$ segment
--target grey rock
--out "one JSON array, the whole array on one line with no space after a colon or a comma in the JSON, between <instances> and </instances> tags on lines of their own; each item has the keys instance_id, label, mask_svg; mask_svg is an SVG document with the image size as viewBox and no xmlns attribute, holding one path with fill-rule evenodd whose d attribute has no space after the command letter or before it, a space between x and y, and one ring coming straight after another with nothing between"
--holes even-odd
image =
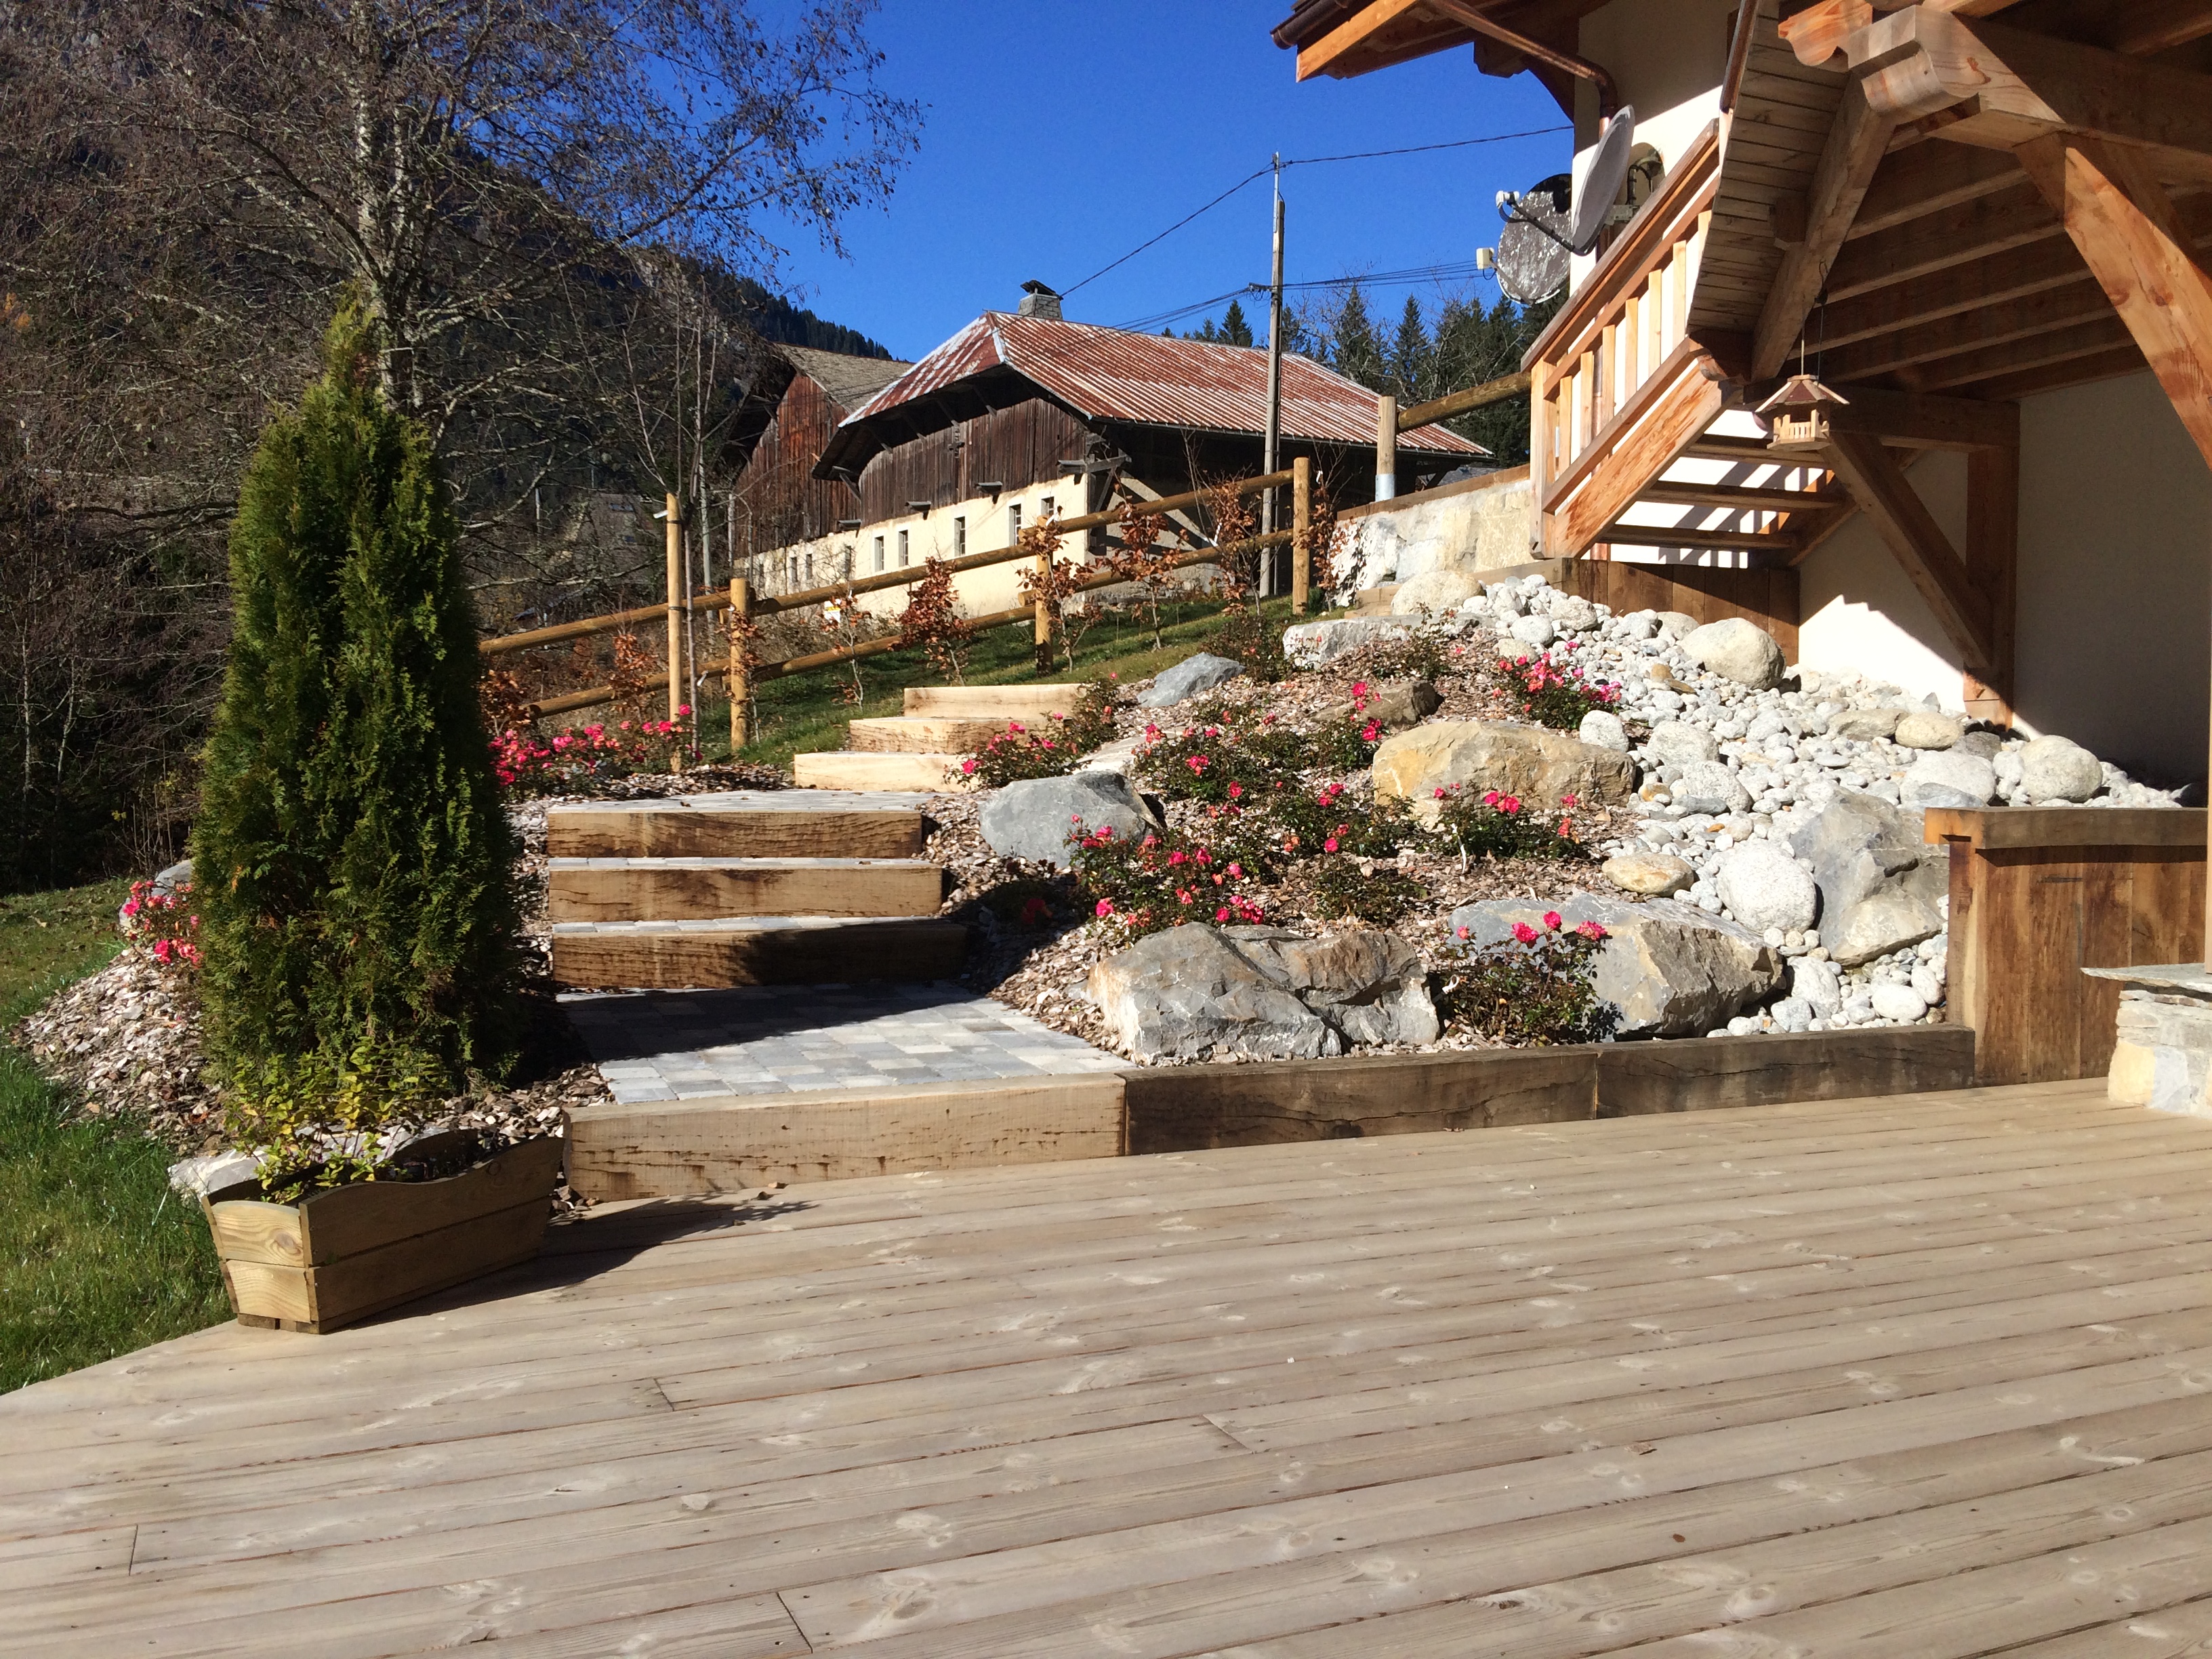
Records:
<instances>
[{"instance_id":1,"label":"grey rock","mask_svg":"<svg viewBox=\"0 0 2212 1659\"><path fill-rule=\"evenodd\" d=\"M1917 807L1978 808L1988 805L1996 794L1997 779L1990 763L1954 750L1926 752L1908 769L1901 785L1904 804Z\"/></svg>"},{"instance_id":2,"label":"grey rock","mask_svg":"<svg viewBox=\"0 0 2212 1659\"><path fill-rule=\"evenodd\" d=\"M173 896L190 885L193 878L193 861L188 857L161 869L152 878L155 890L165 896Z\"/></svg>"},{"instance_id":3,"label":"grey rock","mask_svg":"<svg viewBox=\"0 0 2212 1659\"><path fill-rule=\"evenodd\" d=\"M1964 735L1964 721L1958 717L1934 711L1918 710L1906 714L1897 724L1893 740L1905 748L1928 750L1947 750L1954 748Z\"/></svg>"},{"instance_id":4,"label":"grey rock","mask_svg":"<svg viewBox=\"0 0 2212 1659\"><path fill-rule=\"evenodd\" d=\"M1441 616L1458 610L1470 599L1482 592L1482 584L1474 576L1462 571L1438 568L1413 576L1401 583L1390 601L1390 614L1398 617L1419 617L1427 612Z\"/></svg>"},{"instance_id":5,"label":"grey rock","mask_svg":"<svg viewBox=\"0 0 2212 1659\"><path fill-rule=\"evenodd\" d=\"M1584 633L1595 629L1600 623L1595 606L1587 599L1574 594L1554 593L1548 603L1548 614L1561 633Z\"/></svg>"},{"instance_id":6,"label":"grey rock","mask_svg":"<svg viewBox=\"0 0 2212 1659\"><path fill-rule=\"evenodd\" d=\"M1911 977L1911 987L1927 1005L1933 1006L1945 1000L1945 985L1943 977L1932 966L1923 963L1913 969Z\"/></svg>"},{"instance_id":7,"label":"grey rock","mask_svg":"<svg viewBox=\"0 0 2212 1659\"><path fill-rule=\"evenodd\" d=\"M1664 763L1681 765L1715 761L1719 757L1719 744L1710 732L1684 722L1667 720L1653 725L1648 744L1654 756Z\"/></svg>"},{"instance_id":8,"label":"grey rock","mask_svg":"<svg viewBox=\"0 0 2212 1659\"><path fill-rule=\"evenodd\" d=\"M1662 611L1654 613L1656 636L1669 641L1678 640L1694 631L1699 625L1695 617L1678 611Z\"/></svg>"},{"instance_id":9,"label":"grey rock","mask_svg":"<svg viewBox=\"0 0 2212 1659\"><path fill-rule=\"evenodd\" d=\"M1909 986L1892 984L1876 984L1869 994L1873 1012L1881 1019L1903 1024L1915 1023L1925 1017L1928 1004Z\"/></svg>"},{"instance_id":10,"label":"grey rock","mask_svg":"<svg viewBox=\"0 0 2212 1659\"><path fill-rule=\"evenodd\" d=\"M1138 699L1139 706L1154 708L1170 707L1214 689L1246 673L1245 665L1234 660L1200 651L1158 674L1150 689Z\"/></svg>"},{"instance_id":11,"label":"grey rock","mask_svg":"<svg viewBox=\"0 0 2212 1659\"><path fill-rule=\"evenodd\" d=\"M1307 666L1321 665L1365 646L1383 641L1411 639L1413 630L1407 623L1385 617L1361 616L1295 624L1286 629L1283 638L1285 654L1294 662Z\"/></svg>"},{"instance_id":12,"label":"grey rock","mask_svg":"<svg viewBox=\"0 0 2212 1659\"><path fill-rule=\"evenodd\" d=\"M1613 1009L1618 1036L1689 1035L1710 1030L1751 1003L1763 999L1780 985L1783 958L1755 934L1675 899L1630 902L1577 893L1556 907L1567 929L1594 920L1608 933L1594 962L1593 988ZM1541 928L1547 904L1508 899L1468 905L1451 913L1450 927L1473 948L1510 939L1516 921Z\"/></svg>"},{"instance_id":13,"label":"grey rock","mask_svg":"<svg viewBox=\"0 0 2212 1659\"><path fill-rule=\"evenodd\" d=\"M1722 854L1716 887L1724 904L1740 923L1755 931L1801 932L1814 923L1819 894L1813 876L1801 867L1795 858L1771 841L1759 840L1735 848Z\"/></svg>"},{"instance_id":14,"label":"grey rock","mask_svg":"<svg viewBox=\"0 0 2212 1659\"><path fill-rule=\"evenodd\" d=\"M1356 928L1308 938L1283 928L1239 925L1224 931L1244 957L1338 1030L1349 1044L1429 1043L1440 1035L1441 1021L1427 988L1427 972L1416 949L1405 939L1382 930Z\"/></svg>"},{"instance_id":15,"label":"grey rock","mask_svg":"<svg viewBox=\"0 0 2212 1659\"><path fill-rule=\"evenodd\" d=\"M258 1170L258 1161L252 1154L232 1151L188 1158L170 1165L167 1173L169 1188L178 1193L198 1198L253 1177Z\"/></svg>"},{"instance_id":16,"label":"grey rock","mask_svg":"<svg viewBox=\"0 0 2212 1659\"><path fill-rule=\"evenodd\" d=\"M2003 738L1995 731L1980 730L1966 732L1954 746L1954 750L1994 763L2002 750Z\"/></svg>"},{"instance_id":17,"label":"grey rock","mask_svg":"<svg viewBox=\"0 0 2212 1659\"><path fill-rule=\"evenodd\" d=\"M1310 1059L1341 1054L1345 1044L1338 1031L1214 929L1194 922L1148 936L1093 965L1086 986L1109 1029L1126 1050L1140 1060L1200 1060L1238 1054L1261 1059Z\"/></svg>"},{"instance_id":18,"label":"grey rock","mask_svg":"<svg viewBox=\"0 0 2212 1659\"><path fill-rule=\"evenodd\" d=\"M1681 648L1696 662L1711 672L1756 690L1767 690L1778 685L1786 667L1782 650L1773 638L1746 618L1732 617L1696 628L1682 638Z\"/></svg>"},{"instance_id":19,"label":"grey rock","mask_svg":"<svg viewBox=\"0 0 2212 1659\"><path fill-rule=\"evenodd\" d=\"M1061 777L1016 781L996 790L983 804L978 816L978 828L988 845L1000 856L1069 867L1069 836L1109 829L1118 836L1139 836L1158 823L1128 778L1107 769L1085 769Z\"/></svg>"},{"instance_id":20,"label":"grey rock","mask_svg":"<svg viewBox=\"0 0 2212 1659\"><path fill-rule=\"evenodd\" d=\"M1506 636L1516 644L1532 649L1542 649L1551 645L1558 636L1558 630L1549 617L1539 615L1530 615L1516 618L1504 630Z\"/></svg>"},{"instance_id":21,"label":"grey rock","mask_svg":"<svg viewBox=\"0 0 2212 1659\"><path fill-rule=\"evenodd\" d=\"M1631 742L1625 724L1618 715L1607 710L1594 709L1584 714L1577 733L1581 741L1593 746L1624 753L1630 752Z\"/></svg>"},{"instance_id":22,"label":"grey rock","mask_svg":"<svg viewBox=\"0 0 2212 1659\"><path fill-rule=\"evenodd\" d=\"M1808 1030L1814 1011L1802 999L1794 996L1783 999L1773 1005L1769 1012L1777 1026L1784 1031L1801 1032Z\"/></svg>"},{"instance_id":23,"label":"grey rock","mask_svg":"<svg viewBox=\"0 0 2212 1659\"><path fill-rule=\"evenodd\" d=\"M1800 957L1790 963L1790 995L1806 1003L1815 1016L1827 1018L1839 1012L1843 1006L1840 970L1834 963Z\"/></svg>"},{"instance_id":24,"label":"grey rock","mask_svg":"<svg viewBox=\"0 0 2212 1659\"><path fill-rule=\"evenodd\" d=\"M2094 755L2066 738L2053 735L2036 738L2020 751L2022 786L2033 800L2081 803L2088 799L2105 786L2103 769Z\"/></svg>"},{"instance_id":25,"label":"grey rock","mask_svg":"<svg viewBox=\"0 0 2212 1659\"><path fill-rule=\"evenodd\" d=\"M1433 820L1437 788L1458 786L1514 794L1535 805L1551 808L1570 793L1587 805L1621 805L1632 798L1635 781L1634 767L1625 754L1595 746L1546 728L1483 721L1431 721L1384 739L1376 750L1371 769L1376 796L1405 799L1419 816Z\"/></svg>"},{"instance_id":26,"label":"grey rock","mask_svg":"<svg viewBox=\"0 0 2212 1659\"><path fill-rule=\"evenodd\" d=\"M1701 762L1682 767L1680 775L1668 786L1674 804L1693 813L1720 814L1747 811L1752 798L1734 773L1719 762Z\"/></svg>"},{"instance_id":27,"label":"grey rock","mask_svg":"<svg viewBox=\"0 0 2212 1659\"><path fill-rule=\"evenodd\" d=\"M1387 683L1370 689L1363 709L1349 699L1323 706L1316 718L1324 726L1349 722L1357 718L1378 721L1384 732L1397 732L1418 724L1442 707L1442 694L1432 683L1424 680Z\"/></svg>"},{"instance_id":28,"label":"grey rock","mask_svg":"<svg viewBox=\"0 0 2212 1659\"><path fill-rule=\"evenodd\" d=\"M1606 860L1600 872L1622 890L1650 896L1664 896L1680 893L1692 885L1696 874L1686 862L1675 855L1661 853L1627 853Z\"/></svg>"},{"instance_id":29,"label":"grey rock","mask_svg":"<svg viewBox=\"0 0 2212 1659\"><path fill-rule=\"evenodd\" d=\"M1810 860L1821 902L1820 939L1837 961L1852 966L1919 942L1944 931L1938 902L1948 892L1948 855L1923 843L1923 817L1863 793L1844 792L1791 836L1789 848L1796 857Z\"/></svg>"},{"instance_id":30,"label":"grey rock","mask_svg":"<svg viewBox=\"0 0 2212 1659\"><path fill-rule=\"evenodd\" d=\"M1871 742L1891 737L1896 732L1906 712L1898 708L1878 708L1869 709L1844 709L1832 716L1826 727L1830 735L1856 742Z\"/></svg>"}]
</instances>

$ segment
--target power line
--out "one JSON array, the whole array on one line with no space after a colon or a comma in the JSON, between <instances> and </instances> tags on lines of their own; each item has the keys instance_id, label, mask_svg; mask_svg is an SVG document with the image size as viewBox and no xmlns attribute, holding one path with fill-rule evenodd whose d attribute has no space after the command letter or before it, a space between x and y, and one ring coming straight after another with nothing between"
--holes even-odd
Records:
<instances>
[{"instance_id":1,"label":"power line","mask_svg":"<svg viewBox=\"0 0 2212 1659\"><path fill-rule=\"evenodd\" d=\"M1477 275L1481 269L1474 261L1460 261L1386 272L1345 276L1285 283L1285 290L1340 289L1356 285L1378 289L1394 286L1411 286ZM1117 325L1131 331L1143 331L1206 313L1224 301L1267 290L1267 284L1255 283L1195 302Z\"/></svg>"},{"instance_id":2,"label":"power line","mask_svg":"<svg viewBox=\"0 0 2212 1659\"><path fill-rule=\"evenodd\" d=\"M1571 131L1571 128L1563 125L1396 149L1281 161L1281 168L1401 156L1486 145ZM1072 295L1152 247L1224 203L1251 184L1277 170L1277 164L1273 161L1234 184L1209 202L1062 292L1063 297Z\"/></svg>"}]
</instances>

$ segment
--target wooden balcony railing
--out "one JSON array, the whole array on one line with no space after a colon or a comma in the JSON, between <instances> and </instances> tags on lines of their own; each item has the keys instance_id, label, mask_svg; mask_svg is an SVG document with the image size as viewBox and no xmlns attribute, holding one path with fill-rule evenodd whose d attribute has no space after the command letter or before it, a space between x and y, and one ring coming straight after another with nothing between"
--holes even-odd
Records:
<instances>
[{"instance_id":1,"label":"wooden balcony railing","mask_svg":"<svg viewBox=\"0 0 2212 1659\"><path fill-rule=\"evenodd\" d=\"M1704 354L1687 334L1688 318L1719 180L1722 129L1715 121L1681 158L1523 359L1530 375L1532 477L1546 553L1581 552L1624 506L1623 487L1599 478L1608 460L1620 456L1631 473L1640 473L1660 452L1675 453L1688 422L1710 421L1718 393L1705 390Z\"/></svg>"}]
</instances>

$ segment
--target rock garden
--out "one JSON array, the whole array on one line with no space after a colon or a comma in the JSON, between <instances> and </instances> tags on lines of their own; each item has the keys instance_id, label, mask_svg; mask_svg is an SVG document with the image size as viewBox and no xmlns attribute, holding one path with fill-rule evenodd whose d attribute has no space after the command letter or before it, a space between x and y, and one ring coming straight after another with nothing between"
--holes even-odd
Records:
<instances>
[{"instance_id":1,"label":"rock garden","mask_svg":"<svg viewBox=\"0 0 2212 1659\"><path fill-rule=\"evenodd\" d=\"M1816 1030L1942 1021L1948 971L1946 854L1923 842L1924 809L1994 805L2155 806L2174 801L2062 737L2013 738L1861 677L1790 668L1777 641L1748 621L1610 611L1528 574L1489 586L1441 572L1401 588L1392 611L1292 626L1279 658L1196 656L1152 681L1102 695L1080 741L996 777L988 793L945 802L930 852L957 872L953 904L982 936L974 977L1040 1019L1146 1063L1321 1056L1352 1051Z\"/></svg>"}]
</instances>

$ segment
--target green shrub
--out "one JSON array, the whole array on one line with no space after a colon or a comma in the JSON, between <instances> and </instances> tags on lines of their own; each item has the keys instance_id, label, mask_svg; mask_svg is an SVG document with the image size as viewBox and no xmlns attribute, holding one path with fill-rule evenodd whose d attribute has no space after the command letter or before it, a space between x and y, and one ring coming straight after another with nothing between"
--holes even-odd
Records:
<instances>
[{"instance_id":1,"label":"green shrub","mask_svg":"<svg viewBox=\"0 0 2212 1659\"><path fill-rule=\"evenodd\" d=\"M1568 931L1556 911L1545 915L1542 927L1517 923L1513 937L1481 947L1468 945L1462 928L1455 963L1443 977L1441 999L1449 1022L1471 1026L1498 1041L1516 1046L1542 1046L1598 1040L1607 1035L1614 1011L1595 992L1595 960L1607 934L1595 921Z\"/></svg>"},{"instance_id":2,"label":"green shrub","mask_svg":"<svg viewBox=\"0 0 2212 1659\"><path fill-rule=\"evenodd\" d=\"M1436 830L1461 854L1462 866L1474 857L1570 860L1588 857L1587 849L1572 835L1571 811L1578 805L1574 796L1565 797L1560 811L1547 814L1516 798L1492 789L1477 797L1470 795L1459 785L1437 790L1440 807Z\"/></svg>"},{"instance_id":3,"label":"green shrub","mask_svg":"<svg viewBox=\"0 0 2212 1659\"><path fill-rule=\"evenodd\" d=\"M1306 911L1312 919L1324 921L1350 918L1385 927L1400 920L1426 897L1426 889L1418 881L1395 867L1365 862L1349 853L1326 854L1314 862L1310 878L1312 896Z\"/></svg>"},{"instance_id":4,"label":"green shrub","mask_svg":"<svg viewBox=\"0 0 2212 1659\"><path fill-rule=\"evenodd\" d=\"M1009 721L1006 731L992 738L982 750L961 763L960 774L992 788L1014 781L1062 775L1073 771L1080 758L1111 739L1115 732L1115 676L1085 684L1078 697L1076 708L1069 714L1053 714L1048 726L1034 729L1024 722Z\"/></svg>"},{"instance_id":5,"label":"green shrub","mask_svg":"<svg viewBox=\"0 0 2212 1659\"><path fill-rule=\"evenodd\" d=\"M513 1040L517 913L510 872L516 846L502 810L477 697L476 629L456 549L457 521L427 435L386 404L374 386L371 325L349 306L331 326L323 374L296 410L272 422L246 476L230 549L236 612L223 696L206 750L201 811L193 838L210 1047L228 1076L248 1079L319 1054L327 1066L370 1048L433 1059L450 1083L471 1069L501 1070Z\"/></svg>"},{"instance_id":6,"label":"green shrub","mask_svg":"<svg viewBox=\"0 0 2212 1659\"><path fill-rule=\"evenodd\" d=\"M1246 890L1251 877L1241 862L1221 849L1170 831L1148 833L1141 837L1116 836L1109 826L1079 837L1073 850L1073 869L1092 904L1093 913L1121 943L1191 921L1219 925L1263 921L1261 908Z\"/></svg>"}]
</instances>

